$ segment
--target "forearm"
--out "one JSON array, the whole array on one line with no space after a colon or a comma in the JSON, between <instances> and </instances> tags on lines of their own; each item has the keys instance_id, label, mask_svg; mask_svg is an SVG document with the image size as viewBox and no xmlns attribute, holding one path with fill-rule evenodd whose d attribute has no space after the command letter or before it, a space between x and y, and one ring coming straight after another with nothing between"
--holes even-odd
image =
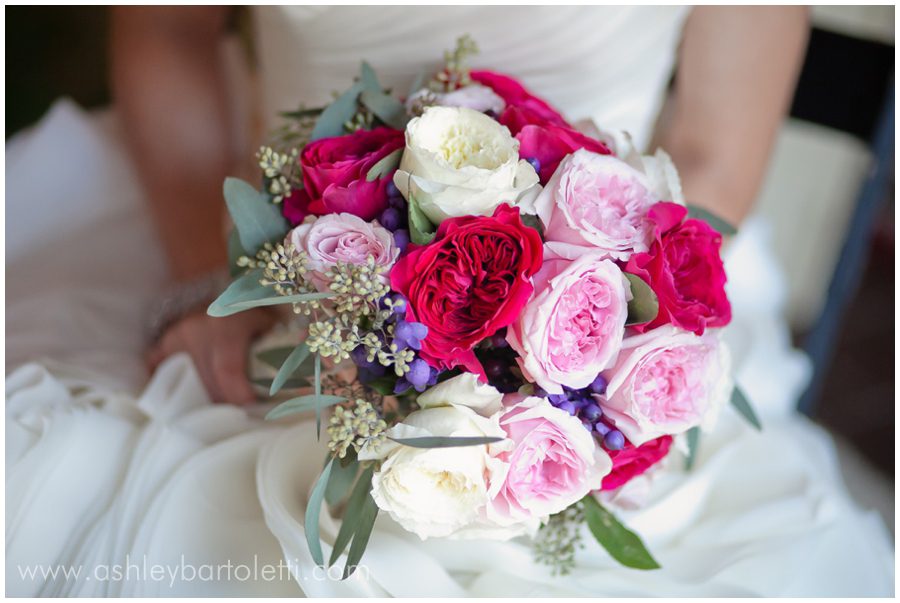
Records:
<instances>
[{"instance_id":1,"label":"forearm","mask_svg":"<svg viewBox=\"0 0 900 603\"><path fill-rule=\"evenodd\" d=\"M658 143L671 154L682 176L684 191L689 202L709 208L734 223L739 223L751 209L760 189L779 127L788 109L806 45L808 21L806 7L701 7L694 9L685 27L671 115L657 138Z\"/></svg>"},{"instance_id":2,"label":"forearm","mask_svg":"<svg viewBox=\"0 0 900 603\"><path fill-rule=\"evenodd\" d=\"M195 8L119 8L113 14L112 80L117 106L123 120L128 141L174 277L179 280L191 279L222 265L227 255L223 228L222 181L229 171L233 150L218 44L224 24L225 15L223 9Z\"/></svg>"}]
</instances>

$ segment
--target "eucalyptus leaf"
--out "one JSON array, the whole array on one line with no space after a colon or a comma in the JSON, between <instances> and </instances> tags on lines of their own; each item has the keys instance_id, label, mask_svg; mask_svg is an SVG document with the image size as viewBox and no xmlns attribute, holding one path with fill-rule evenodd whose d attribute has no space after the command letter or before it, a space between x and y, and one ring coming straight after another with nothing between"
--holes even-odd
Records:
<instances>
[{"instance_id":1,"label":"eucalyptus leaf","mask_svg":"<svg viewBox=\"0 0 900 603\"><path fill-rule=\"evenodd\" d=\"M240 312L243 308L235 307L235 304L251 303L268 297L271 293L271 289L259 283L264 271L260 269L253 269L233 281L210 305L207 310L207 314L214 317L223 317Z\"/></svg>"},{"instance_id":2,"label":"eucalyptus leaf","mask_svg":"<svg viewBox=\"0 0 900 603\"><path fill-rule=\"evenodd\" d=\"M228 304L227 308L232 314L244 310L259 307L303 302L333 298L335 294L324 292L316 292L312 293L308 293L289 295L280 295L270 296L254 299L239 300ZM269 295L272 290L267 288L266 291Z\"/></svg>"},{"instance_id":3,"label":"eucalyptus leaf","mask_svg":"<svg viewBox=\"0 0 900 603\"><path fill-rule=\"evenodd\" d=\"M360 81L364 90L372 90L381 92L382 88L372 67L364 60L361 65L361 70Z\"/></svg>"},{"instance_id":4,"label":"eucalyptus leaf","mask_svg":"<svg viewBox=\"0 0 900 603\"><path fill-rule=\"evenodd\" d=\"M366 175L366 181L370 182L387 175L396 170L400 163L403 152L402 148L394 151L380 160L370 168Z\"/></svg>"},{"instance_id":5,"label":"eucalyptus leaf","mask_svg":"<svg viewBox=\"0 0 900 603\"><path fill-rule=\"evenodd\" d=\"M324 138L340 136L345 134L344 124L352 119L358 109L358 98L365 86L361 82L356 82L327 107L324 110L317 120L310 138L312 142Z\"/></svg>"},{"instance_id":6,"label":"eucalyptus leaf","mask_svg":"<svg viewBox=\"0 0 900 603\"><path fill-rule=\"evenodd\" d=\"M281 117L289 119L302 119L307 117L311 117L319 115L324 111L324 107L316 107L318 108L302 109L303 108L293 111L280 112Z\"/></svg>"},{"instance_id":7,"label":"eucalyptus leaf","mask_svg":"<svg viewBox=\"0 0 900 603\"><path fill-rule=\"evenodd\" d=\"M268 195L258 191L248 183L239 179L230 177L225 180L223 191L227 207L237 230L241 245L248 254L255 254L265 243L283 239L289 229L289 224L283 216L279 207L271 202Z\"/></svg>"},{"instance_id":8,"label":"eucalyptus leaf","mask_svg":"<svg viewBox=\"0 0 900 603\"><path fill-rule=\"evenodd\" d=\"M699 447L700 437L701 433L699 427L694 426L686 432L686 440L688 449L688 453L685 462L685 470L690 471L693 467Z\"/></svg>"},{"instance_id":9,"label":"eucalyptus leaf","mask_svg":"<svg viewBox=\"0 0 900 603\"><path fill-rule=\"evenodd\" d=\"M623 272L631 287L632 299L628 302L627 313L626 326L630 326L640 324L644 324L652 321L657 317L659 309L659 302L656 294L644 280L634 274Z\"/></svg>"},{"instance_id":10,"label":"eucalyptus leaf","mask_svg":"<svg viewBox=\"0 0 900 603\"><path fill-rule=\"evenodd\" d=\"M283 365L287 358L295 349L293 346L286 346L284 347L273 348L264 351L257 354L257 359L276 370L277 370Z\"/></svg>"},{"instance_id":11,"label":"eucalyptus leaf","mask_svg":"<svg viewBox=\"0 0 900 603\"><path fill-rule=\"evenodd\" d=\"M307 380L302 378L289 378L281 385L281 389L284 390L296 389L308 387L312 384ZM264 378L255 378L250 381L256 385L267 389L271 387L273 380Z\"/></svg>"},{"instance_id":12,"label":"eucalyptus leaf","mask_svg":"<svg viewBox=\"0 0 900 603\"><path fill-rule=\"evenodd\" d=\"M360 516L365 500L371 489L371 481L374 471L374 466L370 465L361 474L354 487L345 509L342 522L333 546L329 562L329 567L334 565L352 539L360 524Z\"/></svg>"},{"instance_id":13,"label":"eucalyptus leaf","mask_svg":"<svg viewBox=\"0 0 900 603\"><path fill-rule=\"evenodd\" d=\"M595 538L613 558L626 567L645 570L661 568L648 551L638 535L628 529L622 524L589 493L582 501L584 509L585 519L591 532Z\"/></svg>"},{"instance_id":14,"label":"eucalyptus leaf","mask_svg":"<svg viewBox=\"0 0 900 603\"><path fill-rule=\"evenodd\" d=\"M359 525L354 534L343 573L342 580L349 578L356 570L367 546L379 509L372 496L370 491L367 491L364 499L362 508L359 515Z\"/></svg>"},{"instance_id":15,"label":"eucalyptus leaf","mask_svg":"<svg viewBox=\"0 0 900 603\"><path fill-rule=\"evenodd\" d=\"M314 562L320 567L324 567L324 557L321 546L319 527L319 518L326 489L334 462L333 457L326 465L316 482L309 500L305 514L304 523L307 543Z\"/></svg>"},{"instance_id":16,"label":"eucalyptus leaf","mask_svg":"<svg viewBox=\"0 0 900 603\"><path fill-rule=\"evenodd\" d=\"M502 441L505 438L499 437L456 437L424 436L426 437L402 438L388 438L397 443L406 446L417 448L441 448L462 447L489 444Z\"/></svg>"},{"instance_id":17,"label":"eucalyptus leaf","mask_svg":"<svg viewBox=\"0 0 900 603\"><path fill-rule=\"evenodd\" d=\"M711 227L722 235L733 235L737 233L737 228L725 220L706 209L698 206L688 205L688 218L698 219L706 222Z\"/></svg>"},{"instance_id":18,"label":"eucalyptus leaf","mask_svg":"<svg viewBox=\"0 0 900 603\"><path fill-rule=\"evenodd\" d=\"M421 70L413 81L410 87L406 98L411 97L417 92L421 90L425 85L426 81L430 74L428 69Z\"/></svg>"},{"instance_id":19,"label":"eucalyptus leaf","mask_svg":"<svg viewBox=\"0 0 900 603\"><path fill-rule=\"evenodd\" d=\"M229 273L232 278L236 278L245 272L248 269L237 265L238 258L248 255L247 251L242 247L237 229L233 228L229 234L227 245L228 260L229 266Z\"/></svg>"},{"instance_id":20,"label":"eucalyptus leaf","mask_svg":"<svg viewBox=\"0 0 900 603\"><path fill-rule=\"evenodd\" d=\"M359 100L364 105L377 117L384 123L396 129L401 130L405 128L408 121L405 106L398 100L392 96L378 90L374 90L366 89L360 95Z\"/></svg>"},{"instance_id":21,"label":"eucalyptus leaf","mask_svg":"<svg viewBox=\"0 0 900 603\"><path fill-rule=\"evenodd\" d=\"M273 380L269 392L269 396L274 396L282 387L289 378L310 354L310 350L305 343L300 343L285 360Z\"/></svg>"},{"instance_id":22,"label":"eucalyptus leaf","mask_svg":"<svg viewBox=\"0 0 900 603\"><path fill-rule=\"evenodd\" d=\"M410 232L410 240L417 245L427 245L434 239L435 233L435 227L421 209L418 204L410 189L408 201L408 220Z\"/></svg>"},{"instance_id":23,"label":"eucalyptus leaf","mask_svg":"<svg viewBox=\"0 0 900 603\"><path fill-rule=\"evenodd\" d=\"M335 463L325 493L325 500L331 506L337 506L350 490L354 483L359 472L360 465L358 461L352 461L346 465L342 463Z\"/></svg>"},{"instance_id":24,"label":"eucalyptus leaf","mask_svg":"<svg viewBox=\"0 0 900 603\"><path fill-rule=\"evenodd\" d=\"M315 399L318 401L315 406L316 428L317 442L320 438L321 424L321 403L320 401L323 397L321 393L321 355L317 352L314 357L314 383Z\"/></svg>"},{"instance_id":25,"label":"eucalyptus leaf","mask_svg":"<svg viewBox=\"0 0 900 603\"><path fill-rule=\"evenodd\" d=\"M733 406L745 420L758 430L762 431L762 425L751 404L741 389L736 384L733 389L730 401Z\"/></svg>"},{"instance_id":26,"label":"eucalyptus leaf","mask_svg":"<svg viewBox=\"0 0 900 603\"><path fill-rule=\"evenodd\" d=\"M329 395L321 395L311 394L292 398L280 404L268 412L266 416L266 420L272 420L281 418L293 414L314 410L320 416L322 409L346 401L344 397Z\"/></svg>"}]
</instances>

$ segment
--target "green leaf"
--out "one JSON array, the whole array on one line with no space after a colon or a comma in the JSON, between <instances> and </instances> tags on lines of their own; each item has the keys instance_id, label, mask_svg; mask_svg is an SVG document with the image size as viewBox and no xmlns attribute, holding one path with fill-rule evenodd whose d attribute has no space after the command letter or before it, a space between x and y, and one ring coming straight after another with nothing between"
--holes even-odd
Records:
<instances>
[{"instance_id":1,"label":"green leaf","mask_svg":"<svg viewBox=\"0 0 900 603\"><path fill-rule=\"evenodd\" d=\"M319 519L322 503L334 462L333 457L326 465L323 471L318 478L309 500L305 514L304 523L307 542L310 552L315 563L320 567L324 566L324 557L321 546L321 542L319 528Z\"/></svg>"},{"instance_id":2,"label":"green leaf","mask_svg":"<svg viewBox=\"0 0 900 603\"><path fill-rule=\"evenodd\" d=\"M281 389L286 390L303 388L308 387L312 384L307 380L302 378L289 378L281 385ZM251 380L252 383L256 385L267 389L271 387L273 380L264 378L256 378Z\"/></svg>"},{"instance_id":3,"label":"green leaf","mask_svg":"<svg viewBox=\"0 0 900 603\"><path fill-rule=\"evenodd\" d=\"M399 165L403 152L402 148L394 151L383 158L373 165L367 173L366 177L366 181L370 182L382 177L396 170Z\"/></svg>"},{"instance_id":4,"label":"green leaf","mask_svg":"<svg viewBox=\"0 0 900 603\"><path fill-rule=\"evenodd\" d=\"M687 217L697 219L704 221L711 227L722 235L733 235L737 233L737 228L718 216L706 209L698 206L688 205L688 212Z\"/></svg>"},{"instance_id":5,"label":"green leaf","mask_svg":"<svg viewBox=\"0 0 900 603\"><path fill-rule=\"evenodd\" d=\"M281 213L281 209L270 201L268 195L258 191L248 183L242 180L228 177L225 181L223 188L226 205L238 232L241 245L246 252L255 254L265 243L283 239L289 229L289 225Z\"/></svg>"},{"instance_id":6,"label":"green leaf","mask_svg":"<svg viewBox=\"0 0 900 603\"><path fill-rule=\"evenodd\" d=\"M628 302L628 314L625 325L629 326L648 323L656 318L659 310L659 302L656 294L644 280L634 274L623 272L631 287L632 300Z\"/></svg>"},{"instance_id":7,"label":"green leaf","mask_svg":"<svg viewBox=\"0 0 900 603\"><path fill-rule=\"evenodd\" d=\"M350 490L358 474L360 465L358 461L354 460L347 464L336 463L332 470L331 476L326 489L325 496L326 502L331 506L337 506Z\"/></svg>"},{"instance_id":8,"label":"green leaf","mask_svg":"<svg viewBox=\"0 0 900 603\"><path fill-rule=\"evenodd\" d=\"M425 437L403 438L388 438L399 444L416 448L445 448L481 445L499 442L505 438L499 437L449 437L427 436Z\"/></svg>"},{"instance_id":9,"label":"green leaf","mask_svg":"<svg viewBox=\"0 0 900 603\"><path fill-rule=\"evenodd\" d=\"M356 82L325 109L318 119L311 135L311 141L332 137L340 136L345 134L344 124L352 119L358 109L358 98L365 86L360 82Z\"/></svg>"},{"instance_id":10,"label":"green leaf","mask_svg":"<svg viewBox=\"0 0 900 603\"><path fill-rule=\"evenodd\" d=\"M583 500L585 516L589 529L596 539L609 553L616 560L623 565L630 568L647 570L661 568L647 550L640 537L623 525L589 493Z\"/></svg>"},{"instance_id":11,"label":"green leaf","mask_svg":"<svg viewBox=\"0 0 900 603\"><path fill-rule=\"evenodd\" d=\"M365 384L365 386L384 396L394 395L394 389L397 379L393 376L386 376L384 377L377 378Z\"/></svg>"},{"instance_id":12,"label":"green leaf","mask_svg":"<svg viewBox=\"0 0 900 603\"><path fill-rule=\"evenodd\" d=\"M364 105L380 120L384 123L396 129L401 130L405 128L408 121L405 106L397 99L383 92L376 90L366 89L360 95L359 100Z\"/></svg>"},{"instance_id":13,"label":"green leaf","mask_svg":"<svg viewBox=\"0 0 900 603\"><path fill-rule=\"evenodd\" d=\"M267 413L266 420L272 420L293 414L313 410L320 416L321 410L328 407L346 401L344 397L329 395L320 395L312 394L292 398L280 404Z\"/></svg>"},{"instance_id":14,"label":"green leaf","mask_svg":"<svg viewBox=\"0 0 900 603\"><path fill-rule=\"evenodd\" d=\"M329 567L335 564L340 555L346 548L352 539L359 526L360 516L366 496L368 496L371 489L371 481L374 470L374 465L370 465L361 474L352 492L347 504L341 526L334 543L329 561Z\"/></svg>"},{"instance_id":15,"label":"green leaf","mask_svg":"<svg viewBox=\"0 0 900 603\"><path fill-rule=\"evenodd\" d=\"M372 67L365 61L362 61L361 68L360 81L364 90L382 91L382 88Z\"/></svg>"},{"instance_id":16,"label":"green leaf","mask_svg":"<svg viewBox=\"0 0 900 603\"><path fill-rule=\"evenodd\" d=\"M303 108L293 111L287 111L279 113L281 117L289 119L300 119L320 115L324 111L324 107L316 107L318 108L301 109Z\"/></svg>"},{"instance_id":17,"label":"green leaf","mask_svg":"<svg viewBox=\"0 0 900 603\"><path fill-rule=\"evenodd\" d=\"M269 392L269 396L274 396L281 388L288 379L310 354L310 350L305 343L300 343L285 360L273 380Z\"/></svg>"},{"instance_id":18,"label":"green leaf","mask_svg":"<svg viewBox=\"0 0 900 603\"><path fill-rule=\"evenodd\" d=\"M222 317L237 313L245 308L236 308L234 304L243 304L266 298L271 294L271 289L259 283L263 273L262 269L253 269L233 281L210 305L207 310L208 315L215 317Z\"/></svg>"},{"instance_id":19,"label":"green leaf","mask_svg":"<svg viewBox=\"0 0 900 603\"><path fill-rule=\"evenodd\" d=\"M432 241L435 235L435 227L420 208L410 189L408 201L408 220L410 232L410 240L417 245L427 245Z\"/></svg>"},{"instance_id":20,"label":"green leaf","mask_svg":"<svg viewBox=\"0 0 900 603\"><path fill-rule=\"evenodd\" d=\"M241 244L237 229L233 228L229 234L227 245L228 260L229 266L229 273L232 278L235 278L246 272L246 268L237 265L237 260L242 256L247 256L248 254Z\"/></svg>"},{"instance_id":21,"label":"green leaf","mask_svg":"<svg viewBox=\"0 0 900 603\"><path fill-rule=\"evenodd\" d=\"M762 425L751 404L741 389L735 384L731 397L730 402L743 418L759 431L762 431Z\"/></svg>"},{"instance_id":22,"label":"green leaf","mask_svg":"<svg viewBox=\"0 0 900 603\"><path fill-rule=\"evenodd\" d=\"M291 346L286 346L284 347L274 348L258 353L257 357L260 361L277 370L283 365L289 355L293 352L295 348Z\"/></svg>"},{"instance_id":23,"label":"green leaf","mask_svg":"<svg viewBox=\"0 0 900 603\"><path fill-rule=\"evenodd\" d=\"M690 471L693 467L699 447L700 436L701 434L699 427L694 426L686 432L686 437L688 452L685 462L685 470Z\"/></svg>"},{"instance_id":24,"label":"green leaf","mask_svg":"<svg viewBox=\"0 0 900 603\"><path fill-rule=\"evenodd\" d=\"M343 573L342 580L349 578L356 570L361 559L365 552L379 509L372 496L370 491L367 491L360 514L359 526L356 531L352 541Z\"/></svg>"}]
</instances>

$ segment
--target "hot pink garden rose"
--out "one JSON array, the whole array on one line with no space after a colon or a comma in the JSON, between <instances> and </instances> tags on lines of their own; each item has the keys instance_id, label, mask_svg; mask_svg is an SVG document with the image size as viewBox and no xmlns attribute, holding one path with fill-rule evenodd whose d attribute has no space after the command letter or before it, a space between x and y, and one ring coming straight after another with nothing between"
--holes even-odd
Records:
<instances>
[{"instance_id":1,"label":"hot pink garden rose","mask_svg":"<svg viewBox=\"0 0 900 603\"><path fill-rule=\"evenodd\" d=\"M309 219L289 233L288 240L297 250L305 252L309 259L308 265L312 272L312 280L320 291L328 291L328 284L324 273L339 262L359 265L366 263L369 256L373 257L376 265L388 267L392 266L399 254L392 233L375 222L369 223L349 213L340 213Z\"/></svg>"},{"instance_id":2,"label":"hot pink garden rose","mask_svg":"<svg viewBox=\"0 0 900 603\"><path fill-rule=\"evenodd\" d=\"M563 510L592 491L600 488L604 476L608 474L612 466L610 458L576 417L549 404L545 399L514 394L504 396L504 410L500 416L500 426L506 433L507 439L491 448L492 456L502 462L501 469L495 470L489 492L492 498L487 510L487 520L500 525L524 522L536 530L541 520L552 514Z\"/></svg>"},{"instance_id":3,"label":"hot pink garden rose","mask_svg":"<svg viewBox=\"0 0 900 603\"><path fill-rule=\"evenodd\" d=\"M586 387L615 360L624 336L628 301L631 297L629 284L616 264L596 253L588 253L575 260L562 259L545 253L544 265L535 277L535 293L507 333L507 341L520 356L518 362L526 378L536 383L548 392L560 394L563 385L573 388Z\"/></svg>"},{"instance_id":4,"label":"hot pink garden rose","mask_svg":"<svg viewBox=\"0 0 900 603\"><path fill-rule=\"evenodd\" d=\"M545 101L531 93L518 81L508 76L490 71L473 71L469 73L472 80L490 88L505 101L507 107L515 107L529 114L532 122L538 122L566 127L571 127L559 112L554 109Z\"/></svg>"},{"instance_id":5,"label":"hot pink garden rose","mask_svg":"<svg viewBox=\"0 0 900 603\"><path fill-rule=\"evenodd\" d=\"M560 256L574 259L594 249L613 259L626 260L632 253L647 251L652 238L653 223L648 219L648 211L656 201L646 176L615 157L579 150L566 158L535 201L535 208L544 226L547 248Z\"/></svg>"},{"instance_id":6,"label":"hot pink garden rose","mask_svg":"<svg viewBox=\"0 0 900 603\"><path fill-rule=\"evenodd\" d=\"M684 220L688 209L678 204L664 202L654 205L648 215L655 225L655 240L648 252L636 254L630 258L625 270L640 277L648 283L659 299L659 312L656 318L648 324L636 326L637 331L644 331L668 323L702 335L706 328L727 326L731 319L731 306L725 292L726 275L720 253L722 237L705 222L697 219Z\"/></svg>"},{"instance_id":7,"label":"hot pink garden rose","mask_svg":"<svg viewBox=\"0 0 900 603\"><path fill-rule=\"evenodd\" d=\"M613 490L623 486L634 478L644 473L651 467L660 461L668 454L673 440L672 436L663 436L637 446L627 442L622 450L608 452L613 464L611 472L604 477L601 490Z\"/></svg>"},{"instance_id":8,"label":"hot pink garden rose","mask_svg":"<svg viewBox=\"0 0 900 603\"><path fill-rule=\"evenodd\" d=\"M731 390L730 361L727 349L712 331L701 337L668 325L625 339L615 365L603 374L608 380L606 398L601 400L601 406L605 414L633 445L639 446L662 435L676 435L696 426L708 428L714 423L719 409Z\"/></svg>"},{"instance_id":9,"label":"hot pink garden rose","mask_svg":"<svg viewBox=\"0 0 900 603\"><path fill-rule=\"evenodd\" d=\"M283 213L292 225L299 224L308 214L319 215L346 212L356 215L365 220L372 220L387 207L386 188L392 177L392 172L370 182L365 179L370 169L379 161L391 153L404 147L404 135L402 131L381 127L370 130L360 130L348 135L317 140L304 147L299 159L303 177L303 189L294 192L284 200Z\"/></svg>"}]
</instances>

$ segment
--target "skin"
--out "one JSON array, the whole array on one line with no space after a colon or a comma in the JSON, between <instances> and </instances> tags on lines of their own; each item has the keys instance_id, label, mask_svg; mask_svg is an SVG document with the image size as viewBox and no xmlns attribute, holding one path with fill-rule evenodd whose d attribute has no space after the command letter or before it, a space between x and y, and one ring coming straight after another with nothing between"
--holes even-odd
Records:
<instances>
[{"instance_id":1,"label":"skin","mask_svg":"<svg viewBox=\"0 0 900 603\"><path fill-rule=\"evenodd\" d=\"M226 252L221 184L226 175L240 172L247 149L236 149L236 125L229 119L224 75L217 46L225 32L228 7L117 7L112 9L112 81L116 102L125 124L129 143L175 280L187 281L222 267ZM778 128L789 105L808 36L808 10L804 7L703 7L694 8L685 25L674 94L660 122L653 146L665 147L678 167L686 196L692 203L706 207L736 224L747 215L759 190ZM210 318L200 309L175 322L147 354L150 370L171 354L184 351L191 355L212 397L217 401L246 404L255 398L244 371L250 342L273 324L272 312L256 309L224 318Z\"/></svg>"}]
</instances>

